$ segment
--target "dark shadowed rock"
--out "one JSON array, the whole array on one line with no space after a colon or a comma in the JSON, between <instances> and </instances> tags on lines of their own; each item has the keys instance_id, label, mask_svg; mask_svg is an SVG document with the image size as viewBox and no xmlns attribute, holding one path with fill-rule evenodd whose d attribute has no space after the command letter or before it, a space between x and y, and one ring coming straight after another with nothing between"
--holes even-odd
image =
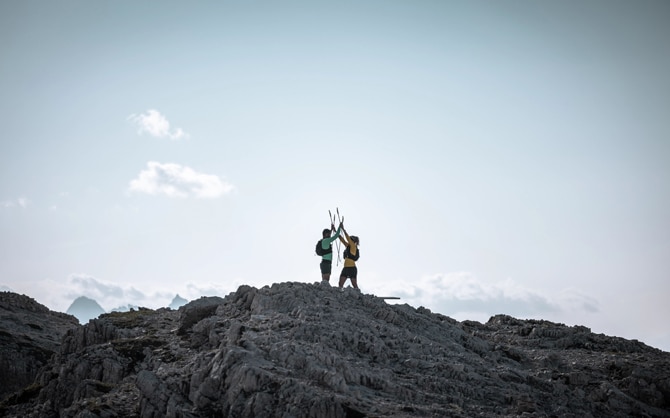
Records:
<instances>
[{"instance_id":1,"label":"dark shadowed rock","mask_svg":"<svg viewBox=\"0 0 670 418\"><path fill-rule=\"evenodd\" d=\"M0 399L13 392L31 384L35 378L40 368L46 365L54 353L58 350L62 336L69 330L79 326L77 319L73 316L51 311L31 298L9 292L0 292Z\"/></svg>"},{"instance_id":2,"label":"dark shadowed rock","mask_svg":"<svg viewBox=\"0 0 670 418\"><path fill-rule=\"evenodd\" d=\"M183 334L190 329L193 325L206 318L214 315L218 307L223 303L223 299L216 297L203 297L179 308L179 324L178 333Z\"/></svg>"},{"instance_id":3,"label":"dark shadowed rock","mask_svg":"<svg viewBox=\"0 0 670 418\"><path fill-rule=\"evenodd\" d=\"M493 316L486 324L471 321L459 322L421 307L386 304L380 297L303 283L283 283L257 289L245 285L224 298L201 298L176 310L164 309L105 314L64 336L62 347L49 366L40 373L32 387L5 401L2 411L9 416L46 417L438 417L506 416L617 417L633 416L670 417L670 354L637 342L593 333L587 328L567 326L540 320L521 320L504 315Z\"/></svg>"}]
</instances>

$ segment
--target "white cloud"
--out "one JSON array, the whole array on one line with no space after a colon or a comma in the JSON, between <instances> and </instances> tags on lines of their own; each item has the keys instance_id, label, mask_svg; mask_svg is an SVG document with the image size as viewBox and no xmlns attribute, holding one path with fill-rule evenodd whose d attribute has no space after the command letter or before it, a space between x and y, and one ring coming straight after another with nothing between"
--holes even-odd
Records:
<instances>
[{"instance_id":1,"label":"white cloud","mask_svg":"<svg viewBox=\"0 0 670 418\"><path fill-rule=\"evenodd\" d=\"M144 114L132 114L127 118L138 126L138 133L142 134L145 132L155 137L162 138L167 138L176 140L189 138L189 134L179 128L171 130L170 123L161 113L154 109L150 109Z\"/></svg>"},{"instance_id":2,"label":"white cloud","mask_svg":"<svg viewBox=\"0 0 670 418\"><path fill-rule=\"evenodd\" d=\"M116 298L123 296L124 291L120 286L103 282L98 280L91 276L84 274L74 274L69 277L69 281L72 287L71 292L76 294L80 293L88 297L95 298L99 298L102 296Z\"/></svg>"},{"instance_id":3,"label":"white cloud","mask_svg":"<svg viewBox=\"0 0 670 418\"><path fill-rule=\"evenodd\" d=\"M27 198L23 197L18 197L20 198L7 200L0 202L0 207L6 208L17 207L25 208L29 205L30 201Z\"/></svg>"},{"instance_id":4,"label":"white cloud","mask_svg":"<svg viewBox=\"0 0 670 418\"><path fill-rule=\"evenodd\" d=\"M416 306L424 306L435 312L439 312L460 320L469 319L481 320L497 314L507 314L521 318L554 316L565 313L599 313L599 305L597 300L581 293L575 289L567 289L555 295L547 295L540 291L523 286L510 279L494 283L486 283L470 273L461 272L426 276L411 283L384 283L384 292L401 298L401 302Z\"/></svg>"},{"instance_id":5,"label":"white cloud","mask_svg":"<svg viewBox=\"0 0 670 418\"><path fill-rule=\"evenodd\" d=\"M136 179L132 180L129 185L129 190L154 195L163 195L174 198L194 197L199 198L217 198L234 190L234 186L215 175L200 173L188 167L173 163L162 163L151 161L147 163L147 169L141 171Z\"/></svg>"}]
</instances>

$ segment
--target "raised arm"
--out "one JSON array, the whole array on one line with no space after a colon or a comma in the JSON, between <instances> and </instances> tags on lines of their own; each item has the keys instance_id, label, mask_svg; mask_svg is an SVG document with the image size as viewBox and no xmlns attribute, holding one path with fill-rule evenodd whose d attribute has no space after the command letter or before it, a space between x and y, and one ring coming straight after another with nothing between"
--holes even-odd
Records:
<instances>
[{"instance_id":1,"label":"raised arm","mask_svg":"<svg viewBox=\"0 0 670 418\"><path fill-rule=\"evenodd\" d=\"M341 225L342 231L344 234L346 238L346 241L340 234L339 238L341 242L348 246L350 242L350 238L348 234L344 228L343 225Z\"/></svg>"},{"instance_id":2,"label":"raised arm","mask_svg":"<svg viewBox=\"0 0 670 418\"><path fill-rule=\"evenodd\" d=\"M331 242L335 240L336 238L340 238L341 240L341 234L340 236L342 229L343 229L342 224L340 224L335 234L333 236L323 239L330 243ZM332 226L332 230L334 231L334 225L330 225Z\"/></svg>"}]
</instances>

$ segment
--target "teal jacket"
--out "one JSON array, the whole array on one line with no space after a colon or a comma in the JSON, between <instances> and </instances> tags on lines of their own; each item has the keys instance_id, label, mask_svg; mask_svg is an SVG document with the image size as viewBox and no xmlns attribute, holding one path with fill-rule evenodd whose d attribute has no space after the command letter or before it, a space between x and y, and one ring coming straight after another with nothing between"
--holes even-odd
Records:
<instances>
[{"instance_id":1,"label":"teal jacket","mask_svg":"<svg viewBox=\"0 0 670 418\"><path fill-rule=\"evenodd\" d=\"M331 243L339 237L341 232L341 228L338 227L337 231L336 231L335 235L332 236L327 238L323 238L321 242L322 247L324 250L328 249L331 245ZM332 261L332 252L325 254L322 256L322 260L325 260Z\"/></svg>"}]
</instances>

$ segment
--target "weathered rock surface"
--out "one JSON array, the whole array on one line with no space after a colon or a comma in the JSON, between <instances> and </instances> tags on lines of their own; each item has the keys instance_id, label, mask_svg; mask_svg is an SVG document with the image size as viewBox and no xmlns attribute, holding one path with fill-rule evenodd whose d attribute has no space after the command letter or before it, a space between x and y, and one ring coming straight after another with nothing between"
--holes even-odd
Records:
<instances>
[{"instance_id":1,"label":"weathered rock surface","mask_svg":"<svg viewBox=\"0 0 670 418\"><path fill-rule=\"evenodd\" d=\"M109 313L67 333L58 353L29 388L3 401L2 412L7 416L40 417L416 417L528 416L587 417L670 417L670 354L633 341L593 333L585 327L571 327L540 320L520 320L504 315L493 316L486 324L471 321L459 322L423 308L386 304L382 299L357 292L301 283L283 283L259 289L243 286L224 298L201 298L175 311L167 309Z\"/></svg>"},{"instance_id":2,"label":"weathered rock surface","mask_svg":"<svg viewBox=\"0 0 670 418\"><path fill-rule=\"evenodd\" d=\"M0 292L0 400L8 394L25 387L32 383L41 367L45 366L51 357L59 348L61 339L67 330L77 327L79 323L75 317L61 313L51 311L46 307L26 296L8 292Z\"/></svg>"}]
</instances>

